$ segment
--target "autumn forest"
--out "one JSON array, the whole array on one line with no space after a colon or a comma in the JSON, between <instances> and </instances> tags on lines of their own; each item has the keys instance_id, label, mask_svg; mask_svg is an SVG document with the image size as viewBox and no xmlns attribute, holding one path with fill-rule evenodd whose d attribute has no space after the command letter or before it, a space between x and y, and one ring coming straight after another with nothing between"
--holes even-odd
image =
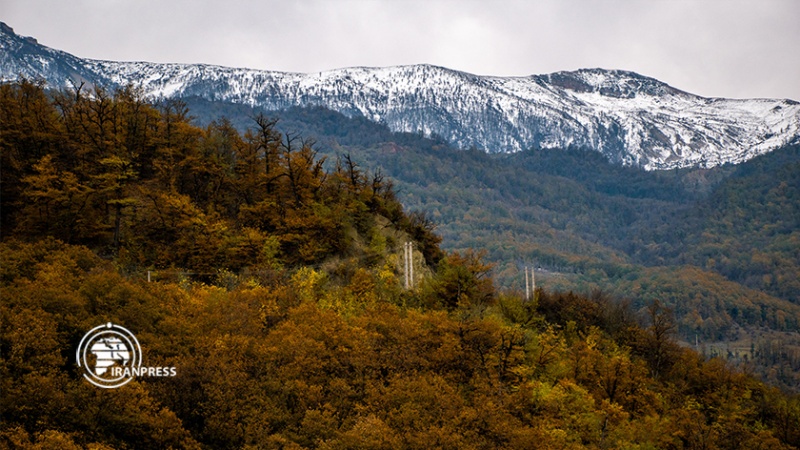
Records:
<instances>
[{"instance_id":1,"label":"autumn forest","mask_svg":"<svg viewBox=\"0 0 800 450\"><path fill-rule=\"evenodd\" d=\"M40 83L22 80L0 86L1 216L0 281L0 447L14 449L259 449L622 449L787 449L800 447L800 399L718 358L705 356L675 342L680 324L671 306L652 298L643 309L597 290L592 293L537 288L528 299L519 290L499 289L482 248L444 251L432 216L403 209L392 179L352 154L322 155L308 135L283 132L271 116L252 114L246 132L221 116L200 127L182 101L150 102L132 87L113 91L83 85L55 92ZM176 377L138 377L118 389L99 389L84 380L74 352L87 330L106 322L120 323L137 334L147 365L176 367ZM412 242L413 283L406 288L403 248ZM773 283L752 274L755 283Z\"/></svg>"}]
</instances>

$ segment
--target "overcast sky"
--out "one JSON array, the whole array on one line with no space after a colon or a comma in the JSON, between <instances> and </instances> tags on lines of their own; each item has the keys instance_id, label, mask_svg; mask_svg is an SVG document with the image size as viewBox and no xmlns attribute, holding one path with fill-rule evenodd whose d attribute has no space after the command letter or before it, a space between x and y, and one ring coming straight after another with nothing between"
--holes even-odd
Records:
<instances>
[{"instance_id":1,"label":"overcast sky","mask_svg":"<svg viewBox=\"0 0 800 450\"><path fill-rule=\"evenodd\" d=\"M383 66L428 63L477 74L519 76L594 67L631 70L658 79L680 89L704 96L741 98L762 97L800 99L800 0L406 0L222 0L0 0L0 18L22 35L33 36L43 44L83 57L109 60L202 63L285 71L312 72L351 66Z\"/></svg>"}]
</instances>

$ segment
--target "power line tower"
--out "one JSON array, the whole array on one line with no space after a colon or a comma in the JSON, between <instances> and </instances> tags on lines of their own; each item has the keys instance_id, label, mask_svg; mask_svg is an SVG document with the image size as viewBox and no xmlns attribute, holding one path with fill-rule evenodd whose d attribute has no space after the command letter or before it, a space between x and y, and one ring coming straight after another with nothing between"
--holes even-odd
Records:
<instances>
[{"instance_id":1,"label":"power line tower","mask_svg":"<svg viewBox=\"0 0 800 450\"><path fill-rule=\"evenodd\" d=\"M404 245L404 264L405 286L407 290L412 288L414 286L413 259L413 242L406 242Z\"/></svg>"},{"instance_id":2,"label":"power line tower","mask_svg":"<svg viewBox=\"0 0 800 450\"><path fill-rule=\"evenodd\" d=\"M525 300L527 301L535 296L535 291L536 287L535 278L534 268L526 266L524 267L525 275Z\"/></svg>"},{"instance_id":3,"label":"power line tower","mask_svg":"<svg viewBox=\"0 0 800 450\"><path fill-rule=\"evenodd\" d=\"M530 300L530 284L528 272L528 267L526 266L524 267L525 277L525 299L526 301Z\"/></svg>"}]
</instances>

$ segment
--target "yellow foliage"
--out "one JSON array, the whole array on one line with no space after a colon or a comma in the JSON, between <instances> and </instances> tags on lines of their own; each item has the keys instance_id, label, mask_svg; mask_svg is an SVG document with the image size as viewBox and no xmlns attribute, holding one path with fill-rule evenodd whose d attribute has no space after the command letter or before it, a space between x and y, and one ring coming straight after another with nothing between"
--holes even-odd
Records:
<instances>
[{"instance_id":1,"label":"yellow foliage","mask_svg":"<svg viewBox=\"0 0 800 450\"><path fill-rule=\"evenodd\" d=\"M291 276L291 283L297 296L301 301L312 302L319 301L323 293L323 286L325 279L325 274L307 266L300 269Z\"/></svg>"}]
</instances>

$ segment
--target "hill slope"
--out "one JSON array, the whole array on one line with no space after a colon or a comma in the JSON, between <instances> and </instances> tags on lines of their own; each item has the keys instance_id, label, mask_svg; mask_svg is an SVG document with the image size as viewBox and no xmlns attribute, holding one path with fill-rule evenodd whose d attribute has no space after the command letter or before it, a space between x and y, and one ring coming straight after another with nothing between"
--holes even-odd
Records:
<instances>
[{"instance_id":1,"label":"hill slope","mask_svg":"<svg viewBox=\"0 0 800 450\"><path fill-rule=\"evenodd\" d=\"M783 148L741 164L715 168L652 172L611 164L595 152L573 150L531 151L502 156L450 149L446 142L427 139L415 134L394 133L363 118L351 119L324 109L294 109L280 113L278 126L287 132L316 138L322 154L350 154L354 161L392 177L405 207L424 212L435 222L446 250L484 249L497 283L502 289L521 290L524 286L523 266L536 267L537 282L547 288L589 293L595 290L630 300L635 309L642 309L657 299L675 310L679 335L687 342L708 346L708 353L726 354L726 345L748 350L731 356L741 362L743 353L751 362L767 354L750 349L766 342L782 342L784 359L777 366L773 357L759 361L755 370L782 386L799 386L793 367L800 368L800 342L793 333L800 321L796 282L800 277L798 254L797 172L800 154L797 146ZM234 108L231 116L241 117L242 109Z\"/></svg>"},{"instance_id":2,"label":"hill slope","mask_svg":"<svg viewBox=\"0 0 800 450\"><path fill-rule=\"evenodd\" d=\"M655 301L639 324L635 312L600 295L554 294L538 289L532 299L496 292L485 264L473 253L442 253L425 220L404 212L387 177L362 170L344 156L329 171L303 138L281 138L262 115L256 128L242 136L224 119L202 129L189 125L186 110L173 103L156 110L129 91L49 97L37 84L0 85L4 231L0 249L0 390L0 447L16 449L204 448L375 449L677 448L790 450L800 444L800 402L715 359L709 361L669 339L674 327L669 311ZM135 333L144 371L116 389L101 389L88 382L74 358L88 330L112 322ZM412 241L416 284L403 287L397 250L399 241Z\"/></svg>"}]
</instances>

